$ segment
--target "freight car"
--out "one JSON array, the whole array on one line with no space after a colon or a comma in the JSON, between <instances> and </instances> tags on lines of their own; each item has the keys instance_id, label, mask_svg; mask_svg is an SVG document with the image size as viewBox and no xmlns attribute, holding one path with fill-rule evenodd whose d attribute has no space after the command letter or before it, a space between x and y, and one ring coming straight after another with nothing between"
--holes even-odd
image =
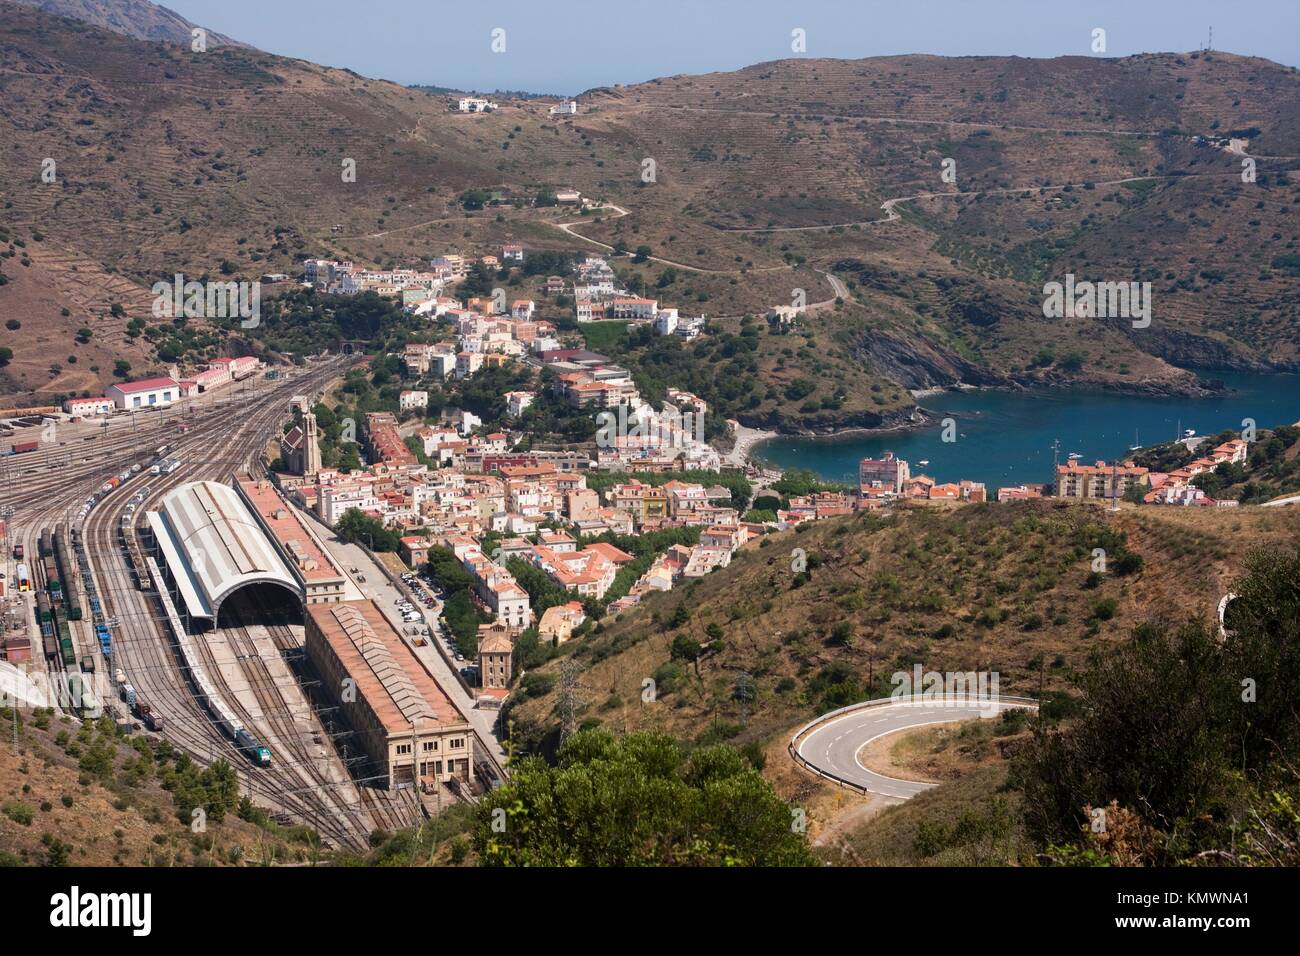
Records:
<instances>
[{"instance_id":1,"label":"freight car","mask_svg":"<svg viewBox=\"0 0 1300 956\"><path fill-rule=\"evenodd\" d=\"M112 654L112 648L111 635L108 628L103 624L95 624L97 638L102 652L105 658L111 658Z\"/></svg>"},{"instance_id":2,"label":"freight car","mask_svg":"<svg viewBox=\"0 0 1300 956\"><path fill-rule=\"evenodd\" d=\"M159 713L147 702L142 699L138 699L135 708L135 712L149 730L156 732L162 731L163 726L163 719Z\"/></svg>"}]
</instances>

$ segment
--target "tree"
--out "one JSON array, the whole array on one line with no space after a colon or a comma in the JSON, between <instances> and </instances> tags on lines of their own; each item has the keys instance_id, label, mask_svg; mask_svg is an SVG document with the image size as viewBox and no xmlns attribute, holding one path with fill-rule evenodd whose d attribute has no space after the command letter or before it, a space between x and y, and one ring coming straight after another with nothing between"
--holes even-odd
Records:
<instances>
[{"instance_id":1,"label":"tree","mask_svg":"<svg viewBox=\"0 0 1300 956\"><path fill-rule=\"evenodd\" d=\"M686 660L693 664L697 677L699 672L699 659L702 653L702 646L698 641L686 634L678 634L674 639L670 648L670 657L674 660Z\"/></svg>"},{"instance_id":2,"label":"tree","mask_svg":"<svg viewBox=\"0 0 1300 956\"><path fill-rule=\"evenodd\" d=\"M8 365L12 359L14 354L12 349L8 347L0 347L0 368Z\"/></svg>"},{"instance_id":3,"label":"tree","mask_svg":"<svg viewBox=\"0 0 1300 956\"><path fill-rule=\"evenodd\" d=\"M651 257L652 251L651 247L645 244L641 244L636 247L635 253L632 259L633 263L641 263L645 262Z\"/></svg>"},{"instance_id":4,"label":"tree","mask_svg":"<svg viewBox=\"0 0 1300 956\"><path fill-rule=\"evenodd\" d=\"M1300 719L1294 705L1294 690L1300 680L1300 549L1255 551L1247 558L1244 575L1229 588L1237 597L1229 607L1226 636L1219 635L1217 623L1190 621L1176 625L1160 621L1139 625L1121 647L1095 652L1076 681L1079 694L1072 718L1061 728L1040 723L1013 765L1013 780L1023 792L1028 833L1067 861L1078 859L1080 834L1091 830L1088 808L1117 807L1122 814L1132 814L1137 827L1151 832L1141 863L1166 864L1199 859L1201 854L1241 862L1239 821L1262 819L1270 806L1294 805L1300 795L1294 768L1300 749Z\"/></svg>"},{"instance_id":5,"label":"tree","mask_svg":"<svg viewBox=\"0 0 1300 956\"><path fill-rule=\"evenodd\" d=\"M536 756L523 759L512 770L511 782L484 797L476 811L475 847L486 866L810 866L814 861L805 837L791 825L791 810L743 757L728 746L704 747L689 755L667 734L641 731L618 738L600 729L587 729L572 735L561 747L555 768Z\"/></svg>"},{"instance_id":6,"label":"tree","mask_svg":"<svg viewBox=\"0 0 1300 956\"><path fill-rule=\"evenodd\" d=\"M349 508L335 524L335 530L339 537L352 543L363 544L376 551L385 552L396 552L400 546L400 538L398 534L384 527L381 521L365 514L357 508Z\"/></svg>"}]
</instances>

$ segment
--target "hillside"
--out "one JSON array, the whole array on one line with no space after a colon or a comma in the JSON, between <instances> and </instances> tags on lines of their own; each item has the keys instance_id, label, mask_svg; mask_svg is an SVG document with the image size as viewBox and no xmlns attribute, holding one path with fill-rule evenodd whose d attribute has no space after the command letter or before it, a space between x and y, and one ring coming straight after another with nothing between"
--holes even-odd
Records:
<instances>
[{"instance_id":1,"label":"hillside","mask_svg":"<svg viewBox=\"0 0 1300 956\"><path fill-rule=\"evenodd\" d=\"M135 39L190 44L195 25L169 8L144 0L13 0L47 13L70 18ZM248 46L219 33L208 31L208 46Z\"/></svg>"},{"instance_id":2,"label":"hillside","mask_svg":"<svg viewBox=\"0 0 1300 956\"><path fill-rule=\"evenodd\" d=\"M649 262L616 261L664 302L705 312L734 334L742 318L791 301L797 288L817 304L785 342L771 336L740 372L759 386L738 405L741 421L791 431L880 424L911 409L904 389L956 383L1090 386L1137 392L1197 393L1202 386L1185 366L1300 368L1300 334L1290 320L1300 293L1294 176L1300 84L1294 69L1225 53L1041 60L1004 57L778 61L735 71L587 91L576 117L549 117L549 100L501 97L501 110L480 116L453 113L447 98L252 50L226 47L203 54L123 37L25 8L5 6L0 31L0 147L33 186L4 185L0 225L28 243L38 231L58 263L80 258L141 288L177 273L254 278L266 271L296 272L301 258L318 254L398 266L450 251L480 254L507 240L550 251L649 246ZM1044 320L1041 284L1066 275L1152 282L1152 324L1136 330L1125 320ZM97 292L48 294L23 324L59 342L111 318ZM54 393L77 388L0 332L17 357L1 387ZM586 213L530 205L538 189L571 186L612 205ZM505 204L466 211L457 198L471 187L496 190ZM1245 184L1231 135L1258 161L1257 182ZM64 268L59 286L97 285L98 272ZM57 184L38 183L45 157L59 160ZM957 160L957 184L939 179L943 158ZM356 159L357 182L342 182L342 160ZM655 181L641 182L644 159L655 160ZM714 366L687 356L697 375Z\"/></svg>"},{"instance_id":3,"label":"hillside","mask_svg":"<svg viewBox=\"0 0 1300 956\"><path fill-rule=\"evenodd\" d=\"M1295 539L1300 518L1286 509L1210 510L1147 507L1111 513L1099 507L1041 502L939 508L915 507L885 518L863 513L768 537L738 554L730 567L648 598L638 607L562 650L581 670L577 718L618 730L656 728L697 743L725 739L782 753L789 732L821 712L891 692L890 674L920 663L929 671L998 671L1002 694L1034 695L1064 688L1069 670L1080 665L1090 651L1122 638L1138 623L1159 618L1209 617L1251 548ZM510 713L524 748L550 747L558 729L561 697L553 681L535 678ZM689 659L672 652L679 637L703 645L697 676ZM1108 573L1092 573L1092 551L1107 550ZM658 687L654 704L642 704L643 682L650 677ZM791 570L796 547L807 557L806 575ZM561 661L551 661L539 673L558 675Z\"/></svg>"},{"instance_id":4,"label":"hillside","mask_svg":"<svg viewBox=\"0 0 1300 956\"><path fill-rule=\"evenodd\" d=\"M239 816L239 787L232 770L227 777L196 769L187 758L149 736L123 737L115 732L111 719L83 724L41 709L20 714L17 754L13 747L12 709L0 709L0 725L5 741L0 756L0 866L230 866L312 861L323 856L314 835L304 829L283 828L251 808ZM207 807L206 829L191 830L193 808Z\"/></svg>"}]
</instances>

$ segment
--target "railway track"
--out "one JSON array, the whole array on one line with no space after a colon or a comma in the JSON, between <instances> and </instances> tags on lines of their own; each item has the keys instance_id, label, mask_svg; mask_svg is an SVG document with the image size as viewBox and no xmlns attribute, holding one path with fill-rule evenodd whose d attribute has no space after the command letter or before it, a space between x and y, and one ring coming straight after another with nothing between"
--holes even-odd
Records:
<instances>
[{"instance_id":1,"label":"railway track","mask_svg":"<svg viewBox=\"0 0 1300 956\"><path fill-rule=\"evenodd\" d=\"M304 822L316 822L322 837L340 846L356 846L358 825L342 826L332 817L336 808L296 780L283 778L288 766L273 774L253 773L195 695L155 595L137 591L132 579L126 544L117 537L129 495L119 490L87 515L81 531L89 559L89 583L96 589L105 618L115 619L112 667L122 667L140 694L165 715L163 736L201 765L224 757L235 767L242 786L253 799L283 818L285 811ZM21 528L21 539L32 554L41 528L72 525L87 497L94 493L106 475L115 474L139 459L139 449L166 438L187 466L148 481L148 493L137 510L143 512L174 487L194 480L228 480L231 475L249 467L277 430L290 395L316 390L342 370L341 363L332 362L305 375L256 392L253 407L232 411L227 403L185 421L192 423L191 434L177 436L161 427L103 443L110 457L87 468L72 467L22 483L18 492L8 483L3 503L15 507L10 525ZM112 674L98 647L78 647L78 660L88 648L106 674ZM130 482L122 488L139 489L145 482Z\"/></svg>"},{"instance_id":2,"label":"railway track","mask_svg":"<svg viewBox=\"0 0 1300 956\"><path fill-rule=\"evenodd\" d=\"M341 845L361 849L375 824L359 812L361 799L354 794L350 801L346 790L354 788L344 768L340 767L341 779L331 779L319 764L328 759L328 754L312 753L284 695L283 691L300 692L296 682L291 689L282 687L275 679L257 647L247 625L236 623L209 633L196 643L205 659L205 667L229 706L234 709L251 732L272 749L275 768L290 778L290 785L285 791L299 804L298 811L317 832ZM212 645L223 641L228 643L230 653L224 662L218 660ZM235 668L246 684L238 687L226 674ZM251 690L257 705L256 712L246 704L244 690ZM305 699L304 708L311 711Z\"/></svg>"}]
</instances>

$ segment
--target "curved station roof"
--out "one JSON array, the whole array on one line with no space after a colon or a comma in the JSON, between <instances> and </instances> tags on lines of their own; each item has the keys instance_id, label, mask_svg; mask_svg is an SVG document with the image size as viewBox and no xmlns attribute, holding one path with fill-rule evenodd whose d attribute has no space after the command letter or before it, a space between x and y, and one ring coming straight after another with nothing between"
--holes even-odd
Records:
<instances>
[{"instance_id":1,"label":"curved station roof","mask_svg":"<svg viewBox=\"0 0 1300 956\"><path fill-rule=\"evenodd\" d=\"M208 480L181 485L161 498L161 509L147 513L149 524L191 618L209 619L215 622L222 602L240 588L257 583L279 584L301 598L301 590L291 572L243 499L232 487Z\"/></svg>"}]
</instances>

